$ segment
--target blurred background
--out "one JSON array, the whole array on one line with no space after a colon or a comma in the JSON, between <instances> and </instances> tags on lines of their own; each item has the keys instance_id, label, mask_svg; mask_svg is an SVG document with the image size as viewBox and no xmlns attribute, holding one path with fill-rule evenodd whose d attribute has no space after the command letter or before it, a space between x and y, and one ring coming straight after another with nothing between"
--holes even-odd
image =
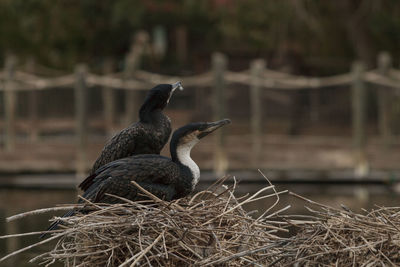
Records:
<instances>
[{"instance_id":1,"label":"blurred background","mask_svg":"<svg viewBox=\"0 0 400 267\"><path fill-rule=\"evenodd\" d=\"M332 1L298 0L265 1L257 0L163 0L64 1L36 0L0 0L0 157L0 234L45 230L50 214L32 216L6 225L4 218L20 212L74 202L77 194L76 186L85 176L106 141L116 132L137 120L137 112L148 89L159 83L182 81L185 91L175 92L165 113L171 118L174 129L192 121L210 121L228 117L232 124L206 138L193 149L192 156L203 172L199 190L226 174L234 175L240 182L238 193L254 192L267 184L259 170L281 189L288 189L331 206L345 205L356 210L378 206L398 206L400 201L400 115L400 3L395 0L348 0ZM36 237L20 239L0 240L1 255L36 241ZM9 266L24 266L26 259L37 254L40 248L8 261ZM284 196L280 200L293 206L289 213L303 212L301 204ZM262 209L265 203L259 203L249 209ZM162 154L169 155L167 146Z\"/></svg>"}]
</instances>

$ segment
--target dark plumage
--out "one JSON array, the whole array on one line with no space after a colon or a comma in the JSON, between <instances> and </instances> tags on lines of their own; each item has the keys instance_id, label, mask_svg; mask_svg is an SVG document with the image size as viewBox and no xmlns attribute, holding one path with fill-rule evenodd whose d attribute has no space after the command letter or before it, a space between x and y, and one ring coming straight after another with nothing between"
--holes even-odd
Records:
<instances>
[{"instance_id":1,"label":"dark plumage","mask_svg":"<svg viewBox=\"0 0 400 267\"><path fill-rule=\"evenodd\" d=\"M143 104L139 112L139 121L124 129L107 142L100 155L95 162L89 174L93 175L97 169L106 164L115 160L122 158L140 154L159 154L162 149L167 142L171 133L171 128L170 119L165 115L162 112L168 103L171 96L176 88L182 88L180 81L172 85L168 84L162 84L158 85L149 91ZM85 191L91 184L90 179L78 186Z\"/></svg>"},{"instance_id":2,"label":"dark plumage","mask_svg":"<svg viewBox=\"0 0 400 267\"><path fill-rule=\"evenodd\" d=\"M113 194L132 200L137 200L138 189L130 183L131 179L137 182L144 187L148 187L145 185L160 185L158 187L167 186L172 182L170 178L179 176L179 169L176 164L171 164L171 160L169 158L159 155L149 154L147 155L137 155L117 160L106 165L100 168L95 174L92 185L87 189L83 196L83 197L95 202L109 203L118 202L118 200L104 194L107 193ZM161 198L165 198L167 196L160 196Z\"/></svg>"},{"instance_id":3,"label":"dark plumage","mask_svg":"<svg viewBox=\"0 0 400 267\"><path fill-rule=\"evenodd\" d=\"M90 185L82 196L92 202L103 203L116 203L121 201L107 194L117 195L135 201L140 200L145 198L138 188L130 182L135 181L145 189L160 198L168 201L185 196L192 192L200 177L200 172L198 167L194 161L190 158L190 153L191 149L200 139L224 125L230 123L229 119L219 121L210 123L192 123L177 129L174 133L170 144L171 158L166 157L154 154L142 155L137 155L117 160L109 163L97 169L93 175L88 177L90 180ZM55 229L59 222L54 222L48 230ZM75 211L70 211L65 216L71 216Z\"/></svg>"}]
</instances>

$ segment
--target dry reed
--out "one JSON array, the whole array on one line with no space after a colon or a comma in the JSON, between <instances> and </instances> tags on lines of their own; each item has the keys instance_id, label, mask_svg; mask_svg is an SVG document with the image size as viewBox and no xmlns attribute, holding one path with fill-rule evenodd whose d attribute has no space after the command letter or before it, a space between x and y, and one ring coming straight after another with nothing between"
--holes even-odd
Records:
<instances>
[{"instance_id":1,"label":"dry reed","mask_svg":"<svg viewBox=\"0 0 400 267\"><path fill-rule=\"evenodd\" d=\"M312 205L313 208L306 206L306 208L312 215L312 220L306 221L305 217L301 220L293 220L293 216L282 216L290 219L288 221L298 228L298 233L292 237L281 247L276 251L280 254L271 258L268 262L284 266L400 266L400 207L376 207L376 209L370 211L364 210L362 214L355 213L348 208L342 205L341 209L333 208L310 200L293 193L289 193L292 195L303 200L307 203Z\"/></svg>"},{"instance_id":2,"label":"dry reed","mask_svg":"<svg viewBox=\"0 0 400 267\"><path fill-rule=\"evenodd\" d=\"M355 213L344 206L340 209L332 208L305 198L290 192L292 196L305 202L310 215L282 215L290 206L278 208L280 194L288 191L277 192L271 183L252 195L239 198L234 196L236 181L229 187L222 185L226 180L220 180L210 188L188 197L170 202L163 201L138 186L150 200L137 202L121 199L122 204L106 205L94 204L86 201L85 206L92 211L87 214L78 213L74 216L66 218L53 218L63 220L62 229L54 232L50 238L40 242L42 244L58 238L55 248L32 259L47 266L57 261L64 262L65 266L400 266L400 207L379 207L369 212L364 210L362 214ZM257 217L252 216L242 208L244 204L268 198L275 198L275 202ZM33 212L10 218L14 219L39 212ZM25 248L13 253L14 255L27 249ZM16 235L37 234L37 232ZM296 234L287 232L294 230Z\"/></svg>"},{"instance_id":3,"label":"dry reed","mask_svg":"<svg viewBox=\"0 0 400 267\"><path fill-rule=\"evenodd\" d=\"M54 233L49 239L59 238L53 250L37 256L30 262L38 262L47 266L57 261L62 261L67 266L185 266L189 265L208 266L242 266L248 264L259 266L266 262L265 254L274 241L281 238L275 234L280 231L287 232L288 230L277 222L271 223L264 222L265 218L273 207L278 203L280 194L285 192L277 192L272 184L250 196L246 196L238 199L234 195L236 183L229 187L222 185L222 180L208 189L188 197L170 202L166 202L149 193L136 184L150 200L134 202L121 198L122 204L105 205L94 204L87 201L86 206L92 211L86 214L78 213L74 216L63 218L53 218L62 220L62 229ZM242 205L265 198L276 198L275 204L264 214L257 218L253 218L243 209ZM276 212L278 214L287 209L287 207ZM281 223L287 226L286 222Z\"/></svg>"}]
</instances>

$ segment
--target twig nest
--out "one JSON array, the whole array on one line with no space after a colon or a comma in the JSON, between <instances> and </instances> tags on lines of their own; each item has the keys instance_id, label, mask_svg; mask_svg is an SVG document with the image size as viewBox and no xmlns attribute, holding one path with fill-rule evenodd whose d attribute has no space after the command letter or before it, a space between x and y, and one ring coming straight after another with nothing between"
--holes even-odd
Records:
<instances>
[{"instance_id":1,"label":"twig nest","mask_svg":"<svg viewBox=\"0 0 400 267\"><path fill-rule=\"evenodd\" d=\"M243 210L242 205L255 199L251 197L239 200L232 194L234 190L218 186L206 191L201 192L193 196L170 202L154 199L148 201L132 202L127 200L121 204L91 206L92 211L87 214L78 214L71 217L63 218L63 232L52 234L61 236L53 250L34 258L45 264L50 264L56 261L63 261L68 266L186 266L190 265L207 266L242 266L250 263L266 264L265 254L269 245L279 238L274 234L279 231L288 231L280 226L279 222L273 224L264 222L264 218L252 218ZM274 188L270 186L257 196L272 197L278 195ZM222 190L222 193L215 193Z\"/></svg>"},{"instance_id":2,"label":"twig nest","mask_svg":"<svg viewBox=\"0 0 400 267\"><path fill-rule=\"evenodd\" d=\"M86 206L91 212L64 218L54 218L63 220L63 229L54 232L52 237L11 253L1 258L0 262L12 256L55 239L59 239L54 249L36 257L30 261L39 261L47 266L57 261L62 261L67 266L272 266L400 266L400 207L378 207L374 210L358 214L343 206L341 210L321 204L290 192L290 194L312 206L306 208L312 215L282 215L290 206L273 211L279 203L279 195L288 191L277 192L272 185L263 188L252 195L238 199L234 195L235 186L229 189L219 184L207 190L200 192L193 196L170 202L163 201L141 188L151 200L136 202L125 200L120 204L108 205L96 205L88 202ZM246 203L272 197L277 200L258 217L253 219L242 207ZM9 217L8 221L26 216L61 209L57 208L38 210ZM287 238L279 233L288 232L288 227L296 229L296 233ZM6 236L0 238L39 234L34 232Z\"/></svg>"},{"instance_id":3,"label":"twig nest","mask_svg":"<svg viewBox=\"0 0 400 267\"><path fill-rule=\"evenodd\" d=\"M319 209L313 209L306 207L314 215L312 221L304 221L300 224L296 235L287 240L286 245L277 249L282 256L270 258L285 266L290 266L296 263L301 266L313 266L317 264L321 266L400 266L400 207L380 207L371 211L365 211L360 214L354 212L344 206L340 210L317 203L312 203L317 205Z\"/></svg>"}]
</instances>

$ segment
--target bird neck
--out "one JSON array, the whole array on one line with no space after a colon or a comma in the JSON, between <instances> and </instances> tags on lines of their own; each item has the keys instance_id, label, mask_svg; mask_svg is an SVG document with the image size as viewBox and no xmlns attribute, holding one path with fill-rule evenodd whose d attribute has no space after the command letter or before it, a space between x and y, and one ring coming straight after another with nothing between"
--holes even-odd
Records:
<instances>
[{"instance_id":1,"label":"bird neck","mask_svg":"<svg viewBox=\"0 0 400 267\"><path fill-rule=\"evenodd\" d=\"M174 162L180 166L181 170L181 171L185 172L190 171L189 175L190 183L192 188L191 189L193 190L195 186L198 182L200 177L200 170L198 166L192 159L190 155L191 150L194 146L199 140L197 139L192 140L192 141L182 145L183 144L176 146L176 145L171 147L171 154L173 162Z\"/></svg>"},{"instance_id":2,"label":"bird neck","mask_svg":"<svg viewBox=\"0 0 400 267\"><path fill-rule=\"evenodd\" d=\"M147 106L142 106L142 107L139 112L139 119L141 122L148 123L152 123L160 121L165 116L162 112L162 109L159 108L153 109Z\"/></svg>"}]
</instances>

